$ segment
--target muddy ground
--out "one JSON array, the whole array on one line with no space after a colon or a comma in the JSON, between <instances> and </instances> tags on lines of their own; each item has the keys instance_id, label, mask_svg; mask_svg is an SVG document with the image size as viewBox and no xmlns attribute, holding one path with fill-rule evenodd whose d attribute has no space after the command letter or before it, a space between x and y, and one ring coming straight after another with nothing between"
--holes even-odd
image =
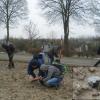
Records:
<instances>
[{"instance_id":1,"label":"muddy ground","mask_svg":"<svg viewBox=\"0 0 100 100\"><path fill-rule=\"evenodd\" d=\"M27 63L20 63L16 62L15 65L15 69L9 70L7 67L8 62L0 61L0 100L72 100L72 94L73 90L72 83L73 83L72 80L72 76L71 74L73 73L69 73L65 75L64 82L60 87L57 91L55 88L48 88L43 86L38 82L30 83L27 77Z\"/></svg>"},{"instance_id":2,"label":"muddy ground","mask_svg":"<svg viewBox=\"0 0 100 100\"><path fill-rule=\"evenodd\" d=\"M76 100L100 100L100 87L99 89L95 89L90 86L89 86L87 81L88 77L93 76L99 76L100 78L100 67L95 68L93 67L89 68L91 67L73 67L73 98Z\"/></svg>"}]
</instances>

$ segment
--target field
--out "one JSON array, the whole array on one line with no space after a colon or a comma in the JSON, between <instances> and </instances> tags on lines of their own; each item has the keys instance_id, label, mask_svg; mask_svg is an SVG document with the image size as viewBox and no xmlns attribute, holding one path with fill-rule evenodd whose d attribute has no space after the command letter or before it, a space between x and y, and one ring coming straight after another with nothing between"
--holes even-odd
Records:
<instances>
[{"instance_id":1,"label":"field","mask_svg":"<svg viewBox=\"0 0 100 100\"><path fill-rule=\"evenodd\" d=\"M68 64L71 71L65 75L64 80L64 81L59 88L60 89L53 88L49 88L42 86L38 81L32 82L34 83L29 82L27 74L27 67L28 61L33 57L30 55L15 55L14 59L15 63L15 69L11 69L10 71L7 67L8 65L8 59L6 54L0 54L0 100L73 100L71 99L78 100L85 100L92 99L99 100L100 98L100 90L97 90L90 87L89 86L87 83L87 78L90 76L100 76L100 67L95 68L89 66L92 66L97 60L92 58L88 59L80 58L63 58L61 61L64 63ZM77 66L78 65L80 66ZM89 67L86 67L87 66Z\"/></svg>"},{"instance_id":2,"label":"field","mask_svg":"<svg viewBox=\"0 0 100 100\"><path fill-rule=\"evenodd\" d=\"M15 62L15 69L9 70L7 67L8 62L6 61L0 61L0 100L72 100L72 80L71 76L72 77L71 73L66 74L64 80L63 84L60 86L58 90L57 90L54 88L48 88L43 86L38 82L35 81L34 83L29 82L27 75L27 63L23 63Z\"/></svg>"}]
</instances>

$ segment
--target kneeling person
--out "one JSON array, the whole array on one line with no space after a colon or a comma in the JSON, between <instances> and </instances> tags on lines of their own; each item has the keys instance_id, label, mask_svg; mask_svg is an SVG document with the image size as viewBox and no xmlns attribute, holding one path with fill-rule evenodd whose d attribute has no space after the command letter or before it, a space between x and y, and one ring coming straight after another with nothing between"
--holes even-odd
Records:
<instances>
[{"instance_id":1,"label":"kneeling person","mask_svg":"<svg viewBox=\"0 0 100 100\"><path fill-rule=\"evenodd\" d=\"M36 75L34 72L34 70L39 69L40 69L41 64L37 61L36 62L33 58L29 63L27 71L28 71L29 79L31 81L39 80L41 78L37 76Z\"/></svg>"},{"instance_id":2,"label":"kneeling person","mask_svg":"<svg viewBox=\"0 0 100 100\"><path fill-rule=\"evenodd\" d=\"M63 79L63 75L62 77L61 72L57 67L50 65L43 65L40 67L40 71L42 71L42 76L41 74L42 77L40 83L41 81L44 85L49 86L55 86L55 87L60 85L60 84ZM43 75L43 73L44 73L44 74Z\"/></svg>"}]
</instances>

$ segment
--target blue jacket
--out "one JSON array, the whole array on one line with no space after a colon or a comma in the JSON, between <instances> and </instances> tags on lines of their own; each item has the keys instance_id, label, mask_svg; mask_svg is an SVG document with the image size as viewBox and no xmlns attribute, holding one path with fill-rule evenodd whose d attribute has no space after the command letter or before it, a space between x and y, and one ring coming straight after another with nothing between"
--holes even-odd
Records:
<instances>
[{"instance_id":1,"label":"blue jacket","mask_svg":"<svg viewBox=\"0 0 100 100\"><path fill-rule=\"evenodd\" d=\"M32 75L35 79L36 76L34 72L34 70L39 68L40 69L41 64L37 61L33 59L29 62L27 72L28 70L28 75ZM37 66L35 68L32 66Z\"/></svg>"}]
</instances>

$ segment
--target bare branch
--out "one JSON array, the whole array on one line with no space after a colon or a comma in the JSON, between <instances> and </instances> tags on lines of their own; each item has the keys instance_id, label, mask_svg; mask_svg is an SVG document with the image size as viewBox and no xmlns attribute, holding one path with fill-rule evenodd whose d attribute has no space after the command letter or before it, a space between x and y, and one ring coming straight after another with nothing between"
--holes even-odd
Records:
<instances>
[{"instance_id":1,"label":"bare branch","mask_svg":"<svg viewBox=\"0 0 100 100\"><path fill-rule=\"evenodd\" d=\"M36 24L34 24L31 20L27 25L26 24L24 28L26 32L27 33L30 40L33 41L33 40L38 38L39 36L39 30L37 28Z\"/></svg>"},{"instance_id":2,"label":"bare branch","mask_svg":"<svg viewBox=\"0 0 100 100\"><path fill-rule=\"evenodd\" d=\"M9 16L8 17L8 19L6 18L6 20L10 20L9 21L9 25L11 21L11 24L14 17L15 17L14 21L15 21L16 24L18 18L24 18L27 14L27 4L25 0L0 0L0 16L3 16L2 19L2 21L4 17L5 18L4 16ZM7 10L8 8L8 12L7 14ZM15 20L16 19L16 22Z\"/></svg>"},{"instance_id":3,"label":"bare branch","mask_svg":"<svg viewBox=\"0 0 100 100\"><path fill-rule=\"evenodd\" d=\"M0 0L0 24L4 24L7 30L7 43L9 40L9 29L10 25L11 25L18 22L18 19L24 19L26 17L27 13L27 4L26 0Z\"/></svg>"}]
</instances>

